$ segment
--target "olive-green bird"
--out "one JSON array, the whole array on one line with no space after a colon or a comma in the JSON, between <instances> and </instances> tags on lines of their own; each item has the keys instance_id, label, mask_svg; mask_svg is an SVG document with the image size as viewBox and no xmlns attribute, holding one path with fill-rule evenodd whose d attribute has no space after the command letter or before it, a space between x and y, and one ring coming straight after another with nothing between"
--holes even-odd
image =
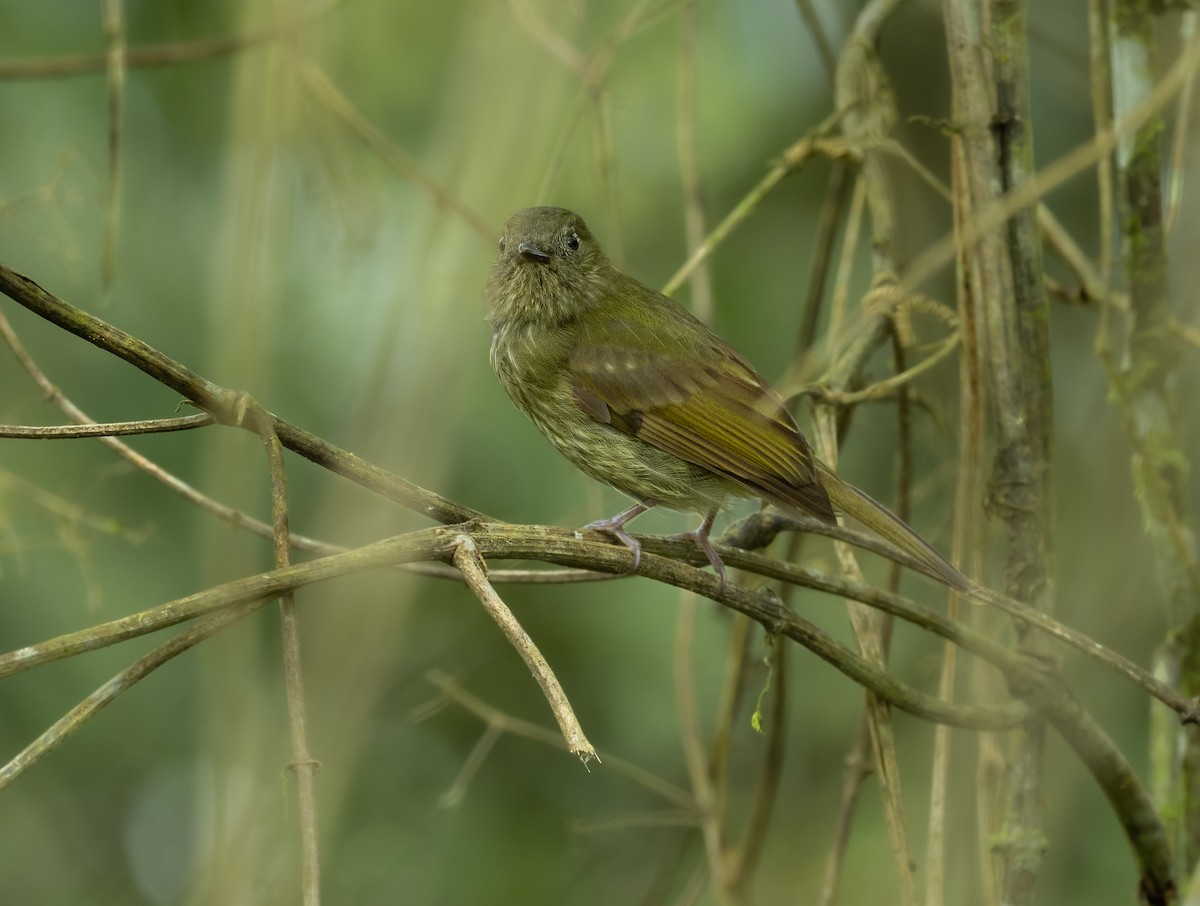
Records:
<instances>
[{"instance_id":1,"label":"olive-green bird","mask_svg":"<svg viewBox=\"0 0 1200 906\"><path fill-rule=\"evenodd\" d=\"M630 520L655 505L704 515L700 527L683 535L702 550L724 584L725 567L708 539L714 519L728 498L760 497L788 514L806 514L836 525L835 508L855 517L911 555L953 587L966 588L968 580L905 523L878 502L844 482L817 460L782 400L739 353L676 302L615 269L579 215L563 208L537 207L518 211L508 219L487 282L486 297L493 334L490 361L506 393L563 455L584 472L634 498L637 503L613 517L584 526L618 538L633 554L632 572L640 564L640 544L624 528Z\"/></svg>"}]
</instances>

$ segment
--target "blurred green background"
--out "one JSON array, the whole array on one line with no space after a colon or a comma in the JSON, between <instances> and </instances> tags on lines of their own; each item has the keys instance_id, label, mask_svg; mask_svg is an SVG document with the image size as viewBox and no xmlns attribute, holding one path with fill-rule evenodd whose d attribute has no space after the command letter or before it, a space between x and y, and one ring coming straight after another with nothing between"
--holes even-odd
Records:
<instances>
[{"instance_id":1,"label":"blurred green background","mask_svg":"<svg viewBox=\"0 0 1200 906\"><path fill-rule=\"evenodd\" d=\"M0 260L225 386L248 391L274 412L426 487L506 520L577 525L625 505L563 462L504 397L489 369L481 289L503 218L515 208L550 202L579 210L618 263L647 284L660 287L686 257L676 132L681 28L678 3L350 0L312 16L315 3L127 1L124 7L130 49L258 33L307 16L280 37L199 61L128 70L120 143L120 222L111 291L101 281L108 151L105 75L0 79ZM696 830L650 819L673 806L625 778L524 738L501 737L456 802L445 798L485 729L455 705L415 722L412 710L438 695L425 674L440 669L505 713L554 726L531 676L468 592L446 581L377 573L307 588L299 596L314 755L327 903L675 903L704 857ZM268 608L159 670L104 711L2 795L0 886L12 903L288 903L298 901L297 822L275 608ZM271 567L271 545L203 514L93 441L0 441L0 648L11 649ZM1145 665L1163 630L1161 600L1129 480L1129 456L1094 352L1095 312L1056 306L1052 330L1057 424L1059 617ZM686 788L672 664L678 593L637 579L614 583L502 590L557 672L596 746ZM710 227L750 190L781 151L831 113L833 90L792 0L703 0L698 7L697 142ZM815 902L863 695L850 681L797 647L789 662L789 728L782 784L756 888L759 903ZM717 328L771 379L783 375L793 356L829 163L817 160L784 181L712 257ZM1133 902L1136 870L1100 793L1057 739L1050 744L1043 902ZM1034 129L1039 165L1088 140L1091 133L1085 0L1030 4ZM909 2L886 25L880 50L903 116L895 137L947 180L949 95L939 3ZM68 397L100 421L169 416L179 400L148 378L0 298L27 350ZM203 491L264 519L270 510L261 445L248 433L213 429L132 440L131 445ZM9 759L69 707L160 639L150 638L73 659L0 682L0 754ZM293 530L347 545L426 524L420 518L289 456ZM957 367L952 361L918 382L939 418L917 417L917 525L941 549L950 544ZM13 59L104 53L100 3L0 0L0 67ZM840 903L890 903L895 883L876 788L869 779L847 856ZM1067 674L1138 769L1145 769L1146 701L1133 688L1068 654ZM977 889L974 736L956 734L948 902L973 902ZM839 470L852 481L886 498L893 482L895 417L891 406L866 406L856 418ZM951 228L949 205L900 164L893 166L902 253L909 260ZM923 864L931 726L902 714L895 720L916 857ZM330 82L380 134L490 228L481 232L367 144L314 84ZM725 657L728 616L702 605L695 658L697 706L710 731ZM0 354L0 422L44 425L64 422L7 354ZM1095 178L1085 172L1047 199L1089 254L1097 246ZM744 710L735 728L732 812L748 812L763 748ZM905 680L933 689L941 646L899 626L892 666ZM1173 241L1181 318L1196 323L1195 218L1186 204ZM586 57L611 42L600 90L591 90L545 39L550 34ZM801 593L798 611L849 641L842 602ZM860 4L831 0L816 5L831 42L841 46ZM945 269L923 289L953 306L953 269ZM688 517L651 514L639 531L679 531ZM904 589L937 608L945 599L930 584L907 579ZM829 547L811 542L805 562L832 568ZM852 292L868 288L870 260L862 248ZM1194 402L1184 425L1192 455L1200 446ZM805 370L815 377L832 351L822 344ZM610 42L639 10L645 26ZM1196 386L1195 351L1179 377ZM935 323L920 322L923 341L942 335Z\"/></svg>"}]
</instances>

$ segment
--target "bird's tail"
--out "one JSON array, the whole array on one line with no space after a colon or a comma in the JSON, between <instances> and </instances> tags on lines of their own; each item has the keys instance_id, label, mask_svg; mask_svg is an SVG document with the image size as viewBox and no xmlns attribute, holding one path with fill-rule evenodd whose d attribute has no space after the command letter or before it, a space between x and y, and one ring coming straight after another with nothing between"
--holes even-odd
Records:
<instances>
[{"instance_id":1,"label":"bird's tail","mask_svg":"<svg viewBox=\"0 0 1200 906\"><path fill-rule=\"evenodd\" d=\"M928 574L959 592L967 592L975 586L972 582L912 528L889 509L864 492L842 480L823 463L815 461L819 479L835 509L854 518L919 562Z\"/></svg>"}]
</instances>

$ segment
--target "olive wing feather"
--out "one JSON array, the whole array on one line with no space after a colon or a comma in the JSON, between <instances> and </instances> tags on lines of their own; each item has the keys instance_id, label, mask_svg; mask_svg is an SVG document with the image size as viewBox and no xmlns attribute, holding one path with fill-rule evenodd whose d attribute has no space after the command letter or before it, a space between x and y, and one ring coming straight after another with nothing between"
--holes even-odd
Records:
<instances>
[{"instance_id":1,"label":"olive wing feather","mask_svg":"<svg viewBox=\"0 0 1200 906\"><path fill-rule=\"evenodd\" d=\"M740 354L680 308L687 319L667 336L645 324L605 323L602 330L585 328L566 365L575 400L588 416L693 464L722 475L775 504L809 513L828 522L836 521L828 496L817 478L809 446L780 399ZM604 339L590 343L589 335Z\"/></svg>"}]
</instances>

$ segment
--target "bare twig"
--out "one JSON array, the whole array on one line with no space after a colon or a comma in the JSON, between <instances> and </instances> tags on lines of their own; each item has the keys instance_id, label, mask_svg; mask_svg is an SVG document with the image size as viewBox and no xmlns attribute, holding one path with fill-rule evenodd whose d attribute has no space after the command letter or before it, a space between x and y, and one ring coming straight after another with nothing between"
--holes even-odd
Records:
<instances>
[{"instance_id":1,"label":"bare twig","mask_svg":"<svg viewBox=\"0 0 1200 906\"><path fill-rule=\"evenodd\" d=\"M888 823L889 836L899 881L899 899L901 903L915 905L917 900L914 870L900 788L899 766L895 751L894 731L889 712L877 696L868 693L865 711L870 728L876 767L880 775L880 790ZM847 608L860 652L871 663L881 667L887 662L879 622L875 614L861 603L848 598ZM815 447L822 460L829 464L836 462L837 447L835 413L829 407L817 410ZM849 546L839 542L835 546L841 571L851 581L862 582L861 572Z\"/></svg>"},{"instance_id":2,"label":"bare twig","mask_svg":"<svg viewBox=\"0 0 1200 906\"><path fill-rule=\"evenodd\" d=\"M124 0L104 0L103 13L107 66L108 158L107 162L104 228L101 256L101 292L106 299L110 294L116 277L116 258L120 224L121 200L121 159L120 154L126 72L126 47L124 29Z\"/></svg>"},{"instance_id":3,"label":"bare twig","mask_svg":"<svg viewBox=\"0 0 1200 906\"><path fill-rule=\"evenodd\" d=\"M864 178L860 175L854 182L846 216L846 224L842 239L842 245L831 295L829 321L826 333L826 345L832 351L843 349L847 323L849 319L847 312L849 306L851 281L854 271L855 258L858 251L866 205L866 186Z\"/></svg>"},{"instance_id":4,"label":"bare twig","mask_svg":"<svg viewBox=\"0 0 1200 906\"><path fill-rule=\"evenodd\" d=\"M727 800L731 754L736 732L737 718L746 688L752 622L738 614L733 618L729 627L725 662L716 711L714 732L709 759L709 774L713 779L715 789L714 794L717 809L727 818Z\"/></svg>"},{"instance_id":5,"label":"bare twig","mask_svg":"<svg viewBox=\"0 0 1200 906\"><path fill-rule=\"evenodd\" d=\"M859 731L844 761L844 773L840 801L826 858L822 884L816 906L834 906L842 874L845 855L863 782L873 769L871 749L871 731L865 711L860 720Z\"/></svg>"},{"instance_id":6,"label":"bare twig","mask_svg":"<svg viewBox=\"0 0 1200 906\"><path fill-rule=\"evenodd\" d=\"M791 370L795 375L803 374L802 366L815 342L822 302L832 261L838 226L843 216L848 200L848 194L854 182L850 177L851 167L845 159L839 159L832 162L813 250L798 342L796 360Z\"/></svg>"},{"instance_id":7,"label":"bare twig","mask_svg":"<svg viewBox=\"0 0 1200 906\"><path fill-rule=\"evenodd\" d=\"M0 769L0 790L4 789L74 732L105 706L142 679L177 655L251 613L267 602L263 599L237 606L215 614L153 649L113 677L61 718Z\"/></svg>"},{"instance_id":8,"label":"bare twig","mask_svg":"<svg viewBox=\"0 0 1200 906\"><path fill-rule=\"evenodd\" d=\"M565 693L545 658L487 579L484 562L471 536L464 534L455 539L453 563L462 573L467 584L525 662L541 688L560 728L569 750L581 759L585 766L593 759L599 760L595 749L587 739Z\"/></svg>"},{"instance_id":9,"label":"bare twig","mask_svg":"<svg viewBox=\"0 0 1200 906\"><path fill-rule=\"evenodd\" d=\"M411 182L427 193L438 206L458 216L477 234L490 244L496 239L496 230L479 214L463 202L450 190L424 171L414 159L389 139L354 106L321 69L306 61L299 64L299 74L309 92L320 106L337 118L373 152L402 178Z\"/></svg>"},{"instance_id":10,"label":"bare twig","mask_svg":"<svg viewBox=\"0 0 1200 906\"><path fill-rule=\"evenodd\" d=\"M117 439L102 435L99 441L136 468L160 482L192 504L236 527L245 529L270 540L274 534L271 526L209 497ZM89 416L62 393L47 377L28 354L6 318L0 312L0 336L9 346L21 367L27 372L46 398L72 419L85 426L97 424ZM331 553L341 549L307 537L292 533L291 540L297 547L317 553ZM212 419L212 415L204 414L206 418Z\"/></svg>"},{"instance_id":11,"label":"bare twig","mask_svg":"<svg viewBox=\"0 0 1200 906\"><path fill-rule=\"evenodd\" d=\"M722 811L719 803L709 760L706 756L695 700L695 679L692 667L694 633L697 605L695 594L680 594L674 650L674 665L676 705L680 728L681 742L699 822L713 894L717 902L726 906L735 902L727 869Z\"/></svg>"},{"instance_id":12,"label":"bare twig","mask_svg":"<svg viewBox=\"0 0 1200 906\"><path fill-rule=\"evenodd\" d=\"M857 390L838 390L827 387L816 387L814 394L824 401L841 406L848 406L893 397L899 390L905 390L914 379L934 368L956 351L960 343L960 335L957 330L940 343L932 352L916 364Z\"/></svg>"},{"instance_id":13,"label":"bare twig","mask_svg":"<svg viewBox=\"0 0 1200 906\"><path fill-rule=\"evenodd\" d=\"M846 155L849 150L839 141L823 137L833 128L840 116L836 114L823 121L809 136L801 138L782 153L781 158L751 191L747 193L709 234L704 241L688 258L668 281L662 291L669 296L691 275L692 271L708 258L736 227L752 214L762 200L790 173L800 168L816 153L836 159Z\"/></svg>"},{"instance_id":14,"label":"bare twig","mask_svg":"<svg viewBox=\"0 0 1200 906\"><path fill-rule=\"evenodd\" d=\"M241 409L242 395L214 384L140 340L50 294L31 280L0 264L0 291L43 318L132 364L153 378L211 413L222 424L241 425L244 413ZM272 415L274 429L284 446L329 469L431 518L448 523L461 522L481 515L407 481Z\"/></svg>"},{"instance_id":15,"label":"bare twig","mask_svg":"<svg viewBox=\"0 0 1200 906\"><path fill-rule=\"evenodd\" d=\"M485 726L484 731L464 762L451 786L439 799L439 805L444 808L457 808L465 798L468 787L480 769L503 732L499 724L488 722Z\"/></svg>"},{"instance_id":16,"label":"bare twig","mask_svg":"<svg viewBox=\"0 0 1200 906\"><path fill-rule=\"evenodd\" d=\"M143 544L154 535L151 528L132 528L115 519L96 514L84 507L53 493L38 485L10 471L0 468L0 488L15 493L32 501L41 508L74 528L83 526L100 533L119 537L134 545Z\"/></svg>"},{"instance_id":17,"label":"bare twig","mask_svg":"<svg viewBox=\"0 0 1200 906\"><path fill-rule=\"evenodd\" d=\"M430 671L425 677L441 691L440 699L428 706L424 706L412 715L414 720L424 719L434 707L440 709L446 702L458 705L499 731L531 740L566 751L568 744L561 733L513 716L485 702L464 689L448 675L439 671ZM692 823L694 824L694 801L687 791L638 766L606 751L601 762L604 771L618 775L644 788L684 811L693 813Z\"/></svg>"},{"instance_id":18,"label":"bare twig","mask_svg":"<svg viewBox=\"0 0 1200 906\"><path fill-rule=\"evenodd\" d=\"M172 432L208 426L216 422L208 412L186 416L168 418L92 424L49 426L30 426L0 425L0 438L41 439L91 438Z\"/></svg>"},{"instance_id":19,"label":"bare twig","mask_svg":"<svg viewBox=\"0 0 1200 906\"><path fill-rule=\"evenodd\" d=\"M833 79L837 64L835 52L822 26L816 10L811 0L796 0L796 4L801 16L808 27L819 56L828 76Z\"/></svg>"},{"instance_id":20,"label":"bare twig","mask_svg":"<svg viewBox=\"0 0 1200 906\"><path fill-rule=\"evenodd\" d=\"M985 413L984 384L979 363L982 353L976 306L966 300L977 282L975 259L963 245L957 270L957 297L960 301L962 350L959 360L959 436L955 487L952 556L968 576L977 576L981 567L984 527L977 516L983 500L984 474ZM942 906L945 900L945 867L949 859L946 844L947 807L952 735L935 728L931 769L927 867L926 906ZM958 662L958 648L948 643L943 645L938 694L951 701L955 696ZM981 832L979 850L981 904L991 904L996 897L990 854L984 851L991 834ZM988 829L993 816L984 783L976 793L978 823ZM956 187L963 186L965 179L961 148L954 146L953 178ZM971 212L962 205L954 205L953 212L956 233L966 224ZM989 736L980 740L979 766L986 764L995 743ZM952 591L948 598L947 615L959 619L960 597ZM989 679L981 662L975 662L975 677L981 689ZM975 626L989 615L971 614ZM954 195L967 198L963 187Z\"/></svg>"},{"instance_id":21,"label":"bare twig","mask_svg":"<svg viewBox=\"0 0 1200 906\"><path fill-rule=\"evenodd\" d=\"M280 597L282 644L288 715L292 747L292 760L289 766L296 778L301 839L301 889L304 906L318 906L320 899L320 864L316 807L315 774L319 766L309 750L298 618L293 590L287 590ZM282 447L269 414L256 402L250 401L248 405L251 421L263 441L269 466L274 537L274 557L276 568L286 568L290 563L289 510L286 473Z\"/></svg>"},{"instance_id":22,"label":"bare twig","mask_svg":"<svg viewBox=\"0 0 1200 906\"><path fill-rule=\"evenodd\" d=\"M688 0L667 0L647 10L645 2L634 3L617 26L607 35L589 55L576 48L567 38L553 30L544 20L529 9L528 0L508 0L514 19L528 34L547 49L553 57L577 74L581 82L579 94L571 112L569 121L560 132L535 198L541 203L550 198L562 174L575 133L590 105L594 116L600 116L595 108L604 103L606 77L617 48L626 41L651 26ZM612 234L617 243L615 250L620 251L620 234L618 230ZM600 128L608 128L601 121Z\"/></svg>"},{"instance_id":23,"label":"bare twig","mask_svg":"<svg viewBox=\"0 0 1200 906\"><path fill-rule=\"evenodd\" d=\"M688 0L681 9L677 115L677 142L683 200L685 233L689 255L699 248L707 231L699 164L696 128L697 101L696 96L696 37L698 17L698 0ZM710 272L707 266L700 266L692 274L690 280L692 311L704 322L711 323L713 312L713 298Z\"/></svg>"}]
</instances>

